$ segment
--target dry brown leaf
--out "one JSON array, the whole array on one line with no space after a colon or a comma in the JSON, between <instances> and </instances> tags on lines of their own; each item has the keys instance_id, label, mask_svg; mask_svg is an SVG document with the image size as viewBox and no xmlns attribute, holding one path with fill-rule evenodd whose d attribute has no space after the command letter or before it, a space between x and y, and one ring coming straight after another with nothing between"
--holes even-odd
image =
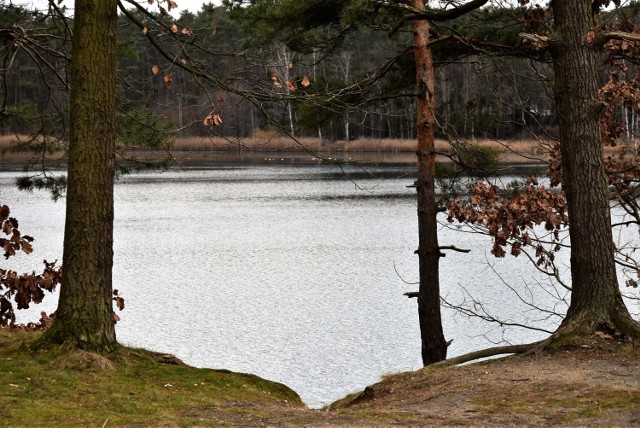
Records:
<instances>
[{"instance_id":1,"label":"dry brown leaf","mask_svg":"<svg viewBox=\"0 0 640 428\"><path fill-rule=\"evenodd\" d=\"M146 35L147 35L149 30L148 29L146 26L144 27L143 28L143 34Z\"/></svg>"},{"instance_id":2,"label":"dry brown leaf","mask_svg":"<svg viewBox=\"0 0 640 428\"><path fill-rule=\"evenodd\" d=\"M183 27L183 29L181 31L182 34L186 36L192 36L193 34L192 30L191 30L187 27Z\"/></svg>"},{"instance_id":3,"label":"dry brown leaf","mask_svg":"<svg viewBox=\"0 0 640 428\"><path fill-rule=\"evenodd\" d=\"M119 297L114 297L113 300L115 301L116 305L116 306L120 311L124 310L125 306L125 303L124 298L117 296Z\"/></svg>"},{"instance_id":4,"label":"dry brown leaf","mask_svg":"<svg viewBox=\"0 0 640 428\"><path fill-rule=\"evenodd\" d=\"M296 83L292 80L291 81L290 79L285 82L287 87L290 91L294 91L298 88L297 87Z\"/></svg>"},{"instance_id":5,"label":"dry brown leaf","mask_svg":"<svg viewBox=\"0 0 640 428\"><path fill-rule=\"evenodd\" d=\"M159 73L159 67L156 65L155 64L152 68L152 72L155 76L156 75Z\"/></svg>"},{"instance_id":6,"label":"dry brown leaf","mask_svg":"<svg viewBox=\"0 0 640 428\"><path fill-rule=\"evenodd\" d=\"M173 78L172 73L168 72L169 73L165 73L164 78L165 85L169 88L173 85Z\"/></svg>"},{"instance_id":7,"label":"dry brown leaf","mask_svg":"<svg viewBox=\"0 0 640 428\"><path fill-rule=\"evenodd\" d=\"M308 87L310 84L311 83L309 78L307 77L309 76L304 76L304 77L301 82L301 83L304 87Z\"/></svg>"},{"instance_id":8,"label":"dry brown leaf","mask_svg":"<svg viewBox=\"0 0 640 428\"><path fill-rule=\"evenodd\" d=\"M30 243L24 240L22 240L21 243L21 248L24 253L28 254L32 253L33 249Z\"/></svg>"},{"instance_id":9,"label":"dry brown leaf","mask_svg":"<svg viewBox=\"0 0 640 428\"><path fill-rule=\"evenodd\" d=\"M220 116L214 112L212 112L204 119L203 124L206 126L218 126L222 124L222 120Z\"/></svg>"}]
</instances>

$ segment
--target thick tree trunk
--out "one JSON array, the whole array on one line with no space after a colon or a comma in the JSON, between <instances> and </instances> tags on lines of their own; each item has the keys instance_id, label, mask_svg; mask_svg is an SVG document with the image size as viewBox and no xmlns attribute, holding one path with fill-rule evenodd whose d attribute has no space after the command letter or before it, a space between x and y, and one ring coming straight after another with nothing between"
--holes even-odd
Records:
<instances>
[{"instance_id":1,"label":"thick tree trunk","mask_svg":"<svg viewBox=\"0 0 640 428\"><path fill-rule=\"evenodd\" d=\"M439 247L437 231L437 208L435 190L435 164L436 156L434 142L434 129L435 119L433 111L435 104L435 94L434 71L429 43L429 25L427 21L417 20L413 23L418 105L417 120L417 133L418 147L417 151L418 165L417 194L419 237L419 246L418 250L420 282L418 300L418 308L422 345L422 358L424 366L446 359L447 345L444 338L441 320L439 276L439 263L441 255ZM413 0L410 6L423 10L425 6L424 0Z\"/></svg>"},{"instance_id":2,"label":"thick tree trunk","mask_svg":"<svg viewBox=\"0 0 640 428\"><path fill-rule=\"evenodd\" d=\"M64 272L55 322L44 338L57 343L69 342L74 346L95 350L111 350L116 344L112 304L113 222L114 215L113 196L115 148L116 20L116 0L76 0L75 7L71 73L70 126L66 220L65 227L63 265Z\"/></svg>"},{"instance_id":3,"label":"thick tree trunk","mask_svg":"<svg viewBox=\"0 0 640 428\"><path fill-rule=\"evenodd\" d=\"M599 124L600 107L598 97L597 64L596 52L587 44L588 32L595 27L592 10L592 0L566 0L553 2L554 19L558 41L552 47L553 64L555 76L554 93L558 115L563 174L563 189L566 195L570 222L572 290L571 302L561 330L569 330L573 333L588 334L605 325L614 324L616 328L628 333L632 330L633 322L622 300L617 279L614 258L614 246L611 228L607 178L603 158L602 140Z\"/></svg>"}]
</instances>

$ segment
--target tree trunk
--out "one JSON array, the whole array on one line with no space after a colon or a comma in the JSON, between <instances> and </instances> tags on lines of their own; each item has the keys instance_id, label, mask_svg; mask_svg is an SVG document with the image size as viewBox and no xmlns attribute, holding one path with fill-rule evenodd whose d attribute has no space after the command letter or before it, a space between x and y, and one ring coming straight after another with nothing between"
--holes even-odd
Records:
<instances>
[{"instance_id":1,"label":"tree trunk","mask_svg":"<svg viewBox=\"0 0 640 428\"><path fill-rule=\"evenodd\" d=\"M113 223L114 216L113 197L115 145L116 20L116 0L76 0L75 7L71 73L70 126L66 215L63 262L64 273L60 293L59 303L53 326L48 330L45 338L56 343L66 343L92 350L112 350L116 344L112 303Z\"/></svg>"},{"instance_id":2,"label":"tree trunk","mask_svg":"<svg viewBox=\"0 0 640 428\"><path fill-rule=\"evenodd\" d=\"M446 359L447 345L444 338L441 320L439 280L439 262L441 255L438 242L437 227L437 216L438 212L435 194L435 163L436 157L434 141L434 129L435 119L433 110L435 105L435 94L434 71L429 43L429 23L423 20L413 21L418 106L417 110L417 150L418 166L417 193L419 244L418 250L420 279L418 301L418 308L422 345L422 358L424 366ZM414 8L423 10L425 6L424 0L413 0L410 5Z\"/></svg>"},{"instance_id":3,"label":"tree trunk","mask_svg":"<svg viewBox=\"0 0 640 428\"><path fill-rule=\"evenodd\" d=\"M571 247L572 298L567 314L559 331L567 331L581 335L588 334L604 326L613 327L625 333L638 333L638 325L631 318L621 296L617 279L614 258L614 247L611 227L607 177L603 160L602 140L599 123L600 104L598 99L597 58L595 50L587 44L587 35L595 26L592 10L592 0L566 0L553 2L553 8L556 33L560 40L552 46L553 65L555 76L554 93L557 109L563 173L563 189L567 198Z\"/></svg>"}]
</instances>

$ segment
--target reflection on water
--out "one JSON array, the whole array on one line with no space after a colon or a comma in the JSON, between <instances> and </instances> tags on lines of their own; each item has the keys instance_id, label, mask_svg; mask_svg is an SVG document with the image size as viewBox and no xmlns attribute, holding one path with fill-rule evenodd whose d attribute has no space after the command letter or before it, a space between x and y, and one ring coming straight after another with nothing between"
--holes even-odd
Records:
<instances>
[{"instance_id":1,"label":"reflection on water","mask_svg":"<svg viewBox=\"0 0 640 428\"><path fill-rule=\"evenodd\" d=\"M402 293L416 290L417 268L417 234L414 190L406 187L414 181L412 166L369 170L349 169L346 174L333 166L252 166L133 175L122 178L116 185L116 211L114 285L126 298L126 307L117 326L118 339L125 344L173 353L191 365L254 373L292 386L310 406L321 406L378 380L383 374L420 368L420 343L415 299L407 299ZM539 277L525 260L488 258L489 240L477 234L457 233L443 227L440 243L473 249L471 254L450 253L442 261L442 291L446 299L458 303L473 296L486 302L485 309L511 321L536 317L503 284L494 269L521 291L523 281ZM3 203L9 203L24 232L36 237L34 255L7 261L24 270L38 269L40 260L61 258L64 204L53 204L45 193L18 193L12 185L13 172L0 174ZM543 334L517 330L504 337L499 329L444 310L446 338L454 338L449 355L456 355L487 346L487 339L522 341L538 338ZM551 296L534 290L530 296L543 305ZM53 299L46 299L45 309L53 310Z\"/></svg>"}]
</instances>

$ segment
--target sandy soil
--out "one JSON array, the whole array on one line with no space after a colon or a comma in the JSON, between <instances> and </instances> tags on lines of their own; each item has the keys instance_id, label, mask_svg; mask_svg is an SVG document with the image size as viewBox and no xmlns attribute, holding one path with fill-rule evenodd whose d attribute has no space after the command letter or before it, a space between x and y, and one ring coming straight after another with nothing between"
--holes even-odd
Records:
<instances>
[{"instance_id":1,"label":"sandy soil","mask_svg":"<svg viewBox=\"0 0 640 428\"><path fill-rule=\"evenodd\" d=\"M443 369L427 369L390 376L379 383L368 387L348 404L335 405L333 410L267 409L257 418L236 418L226 412L213 410L208 416L226 424L248 426L504 426L609 426L632 427L640 426L640 348L622 350L616 344L606 343L599 338L591 345L534 356L518 356L474 364Z\"/></svg>"}]
</instances>

